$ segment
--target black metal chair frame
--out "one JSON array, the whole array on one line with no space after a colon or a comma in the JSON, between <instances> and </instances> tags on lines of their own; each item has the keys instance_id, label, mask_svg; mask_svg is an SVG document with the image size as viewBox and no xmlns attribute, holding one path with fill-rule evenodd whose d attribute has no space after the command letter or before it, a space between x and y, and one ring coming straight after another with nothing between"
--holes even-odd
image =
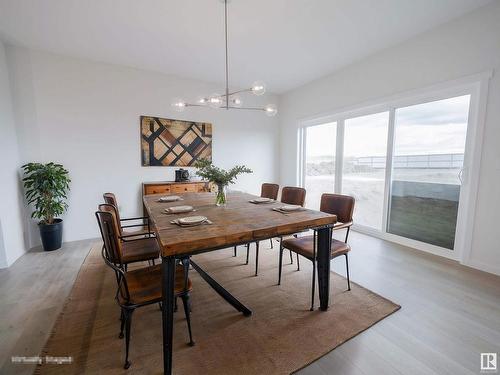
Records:
<instances>
[{"instance_id":1,"label":"black metal chair frame","mask_svg":"<svg viewBox=\"0 0 500 375\"><path fill-rule=\"evenodd\" d=\"M140 227L144 228L144 226L147 226L147 233L122 235L120 237L122 241L130 241L135 240L130 238L141 236L148 236L146 238L155 237L155 233L151 231L150 222L149 217L145 216L140 216L142 217L122 218L120 216L119 223L121 229ZM104 205L109 205L114 207L116 213L119 218L119 211L118 207L111 203L106 199L106 192L103 196L105 201ZM135 221L137 220L143 220L142 224L121 225L121 222Z\"/></svg>"},{"instance_id":2,"label":"black metal chair frame","mask_svg":"<svg viewBox=\"0 0 500 375\"><path fill-rule=\"evenodd\" d=\"M120 318L121 322L119 337L121 340L124 336L123 332L125 328L126 353L124 369L128 369L132 363L129 360L129 352L132 316L133 312L138 308L156 303L159 303L161 308L162 297L157 298L140 304L135 304L129 303L130 299L130 294L126 276L127 272L124 268L124 265L120 263L115 263L110 260L109 253L104 244L101 253L106 264L114 270L118 286L116 291L115 298L121 310L121 314ZM189 333L189 345L193 346L195 343L192 338L192 334L190 317L191 305L190 294L187 288L188 285L189 257L181 258L184 272L184 292L175 295L175 297L179 297L182 299ZM102 238L105 239L105 235L99 219L99 214L111 215L111 213L103 211L95 212ZM109 228L106 222L108 241L114 244L114 239L111 235L113 229ZM120 295L126 302L125 304L120 303ZM125 294L122 289L122 283L125 290Z\"/></svg>"},{"instance_id":3,"label":"black metal chair frame","mask_svg":"<svg viewBox=\"0 0 500 375\"><path fill-rule=\"evenodd\" d=\"M255 272L254 276L258 276L258 271L259 249L259 241L257 241L256 243L255 241L256 247L256 251L255 268ZM244 246L246 246L246 260L245 265L249 265L249 259L250 247L251 243L248 243ZM237 257L237 246L234 246L234 252L233 257ZM292 251L290 251L290 263L293 264L293 258ZM271 249L273 249L273 240L271 237L269 240ZM299 267L299 258L297 253L297 263ZM282 239L282 237L276 240L281 243ZM296 233L292 236L297 237Z\"/></svg>"},{"instance_id":4,"label":"black metal chair frame","mask_svg":"<svg viewBox=\"0 0 500 375\"><path fill-rule=\"evenodd\" d=\"M314 230L313 237L313 258L303 257L313 262L313 266L312 289L311 301L311 305L310 310L313 311L314 309L315 296L314 295L315 291L316 273L316 252L317 245L316 236L317 238L316 230ZM284 248L281 240L280 242L279 265L279 270L278 285L282 284L281 283L282 271L282 261ZM349 266L348 259L348 253L344 253L346 264L346 272L348 288L347 290L350 291L351 290L350 283ZM350 230L350 226L346 226L346 234L344 242L347 243ZM299 255L300 254L296 253L297 257L297 271L300 271L299 259ZM331 249L332 238L330 238L330 247ZM288 249L290 253L294 250ZM341 227L337 229L344 229L344 227ZM335 230L335 225L332 229ZM329 260L335 259L334 257Z\"/></svg>"}]
</instances>

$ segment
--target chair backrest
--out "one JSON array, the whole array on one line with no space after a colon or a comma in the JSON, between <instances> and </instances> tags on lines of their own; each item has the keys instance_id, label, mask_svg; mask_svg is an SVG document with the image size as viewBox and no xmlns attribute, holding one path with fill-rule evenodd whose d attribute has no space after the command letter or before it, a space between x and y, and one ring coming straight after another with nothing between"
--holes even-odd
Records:
<instances>
[{"instance_id":1,"label":"chair backrest","mask_svg":"<svg viewBox=\"0 0 500 375\"><path fill-rule=\"evenodd\" d=\"M107 260L113 264L121 268L122 264L122 247L117 228L116 216L112 208L114 206L106 204L99 205L99 210L95 213L98 223L104 245Z\"/></svg>"},{"instance_id":2,"label":"chair backrest","mask_svg":"<svg viewBox=\"0 0 500 375\"><path fill-rule=\"evenodd\" d=\"M116 206L112 204L104 203L105 204L100 204L98 207L99 211L111 212L113 215L115 219L114 223L115 225L115 230L119 237L123 236L123 230L120 223L120 219L118 210Z\"/></svg>"},{"instance_id":3,"label":"chair backrest","mask_svg":"<svg viewBox=\"0 0 500 375\"><path fill-rule=\"evenodd\" d=\"M111 205L104 204L99 206L101 208L96 213L95 212L104 244L102 251L102 255L106 264L115 271L115 273L118 289L117 287L116 298L119 294L127 303L130 299L130 294L126 277L126 273L123 266L122 259L122 250L121 243L116 230L116 217L113 210L101 210L102 206L115 207Z\"/></svg>"},{"instance_id":4,"label":"chair backrest","mask_svg":"<svg viewBox=\"0 0 500 375\"><path fill-rule=\"evenodd\" d=\"M298 205L303 206L305 201L306 191L305 189L298 187L283 187L281 195L281 202L284 203L294 205Z\"/></svg>"},{"instance_id":5,"label":"chair backrest","mask_svg":"<svg viewBox=\"0 0 500 375\"><path fill-rule=\"evenodd\" d=\"M278 195L279 188L279 184L267 183L263 183L261 187L261 197L276 200Z\"/></svg>"},{"instance_id":6,"label":"chair backrest","mask_svg":"<svg viewBox=\"0 0 500 375\"><path fill-rule=\"evenodd\" d=\"M346 195L334 194L326 193L321 195L320 211L331 214L335 214L337 216L337 220L342 223L348 223L352 222L353 218L353 213L354 209L355 201L354 197Z\"/></svg>"},{"instance_id":7,"label":"chair backrest","mask_svg":"<svg viewBox=\"0 0 500 375\"><path fill-rule=\"evenodd\" d=\"M108 192L103 194L104 201L105 203L113 205L116 209L116 213L118 221L119 224L121 219L119 213L117 200L115 194L113 193Z\"/></svg>"}]
</instances>

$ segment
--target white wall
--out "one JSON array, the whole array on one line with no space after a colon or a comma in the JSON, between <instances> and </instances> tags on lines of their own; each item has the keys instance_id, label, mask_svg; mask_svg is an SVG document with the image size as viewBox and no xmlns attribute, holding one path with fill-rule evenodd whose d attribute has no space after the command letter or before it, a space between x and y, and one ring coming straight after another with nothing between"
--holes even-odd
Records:
<instances>
[{"instance_id":1,"label":"white wall","mask_svg":"<svg viewBox=\"0 0 500 375\"><path fill-rule=\"evenodd\" d=\"M178 113L171 110L170 102L175 96L195 100L197 95L214 93L221 87L206 83L123 67L74 59L9 45L7 52L11 73L14 108L22 162L33 161L53 161L61 163L69 170L72 180L68 211L64 218L64 240L69 241L99 236L94 213L103 193L109 191L117 194L123 217L141 214L141 181L173 180L175 167L141 167L139 116L150 115L187 120L209 122L213 123L213 162L222 167L230 167L236 164L245 164L254 170L254 174L241 177L234 188L257 193L262 182L278 180L277 171L279 126L277 118L270 118L261 112L212 110L195 108ZM31 246L38 244L38 233L31 231ZM269 96L252 103L276 102L276 98Z\"/></svg>"},{"instance_id":2,"label":"white wall","mask_svg":"<svg viewBox=\"0 0 500 375\"><path fill-rule=\"evenodd\" d=\"M500 275L500 250L497 227L500 220L500 195L497 190L500 185L500 79L498 74L500 66L500 2L494 3L412 39L398 46L385 50L333 74L285 94L280 99L281 152L280 156L281 184L296 184L297 159L296 138L299 119L370 102L400 93L492 69L496 72L490 83L477 204L471 256L465 263Z\"/></svg>"},{"instance_id":3,"label":"white wall","mask_svg":"<svg viewBox=\"0 0 500 375\"><path fill-rule=\"evenodd\" d=\"M0 42L0 268L6 267L13 263L18 257L24 253L25 247L23 237L23 229L21 217L22 207L22 196L20 190L20 181L19 170L20 162L17 139L15 128L6 57L4 45Z\"/></svg>"}]
</instances>

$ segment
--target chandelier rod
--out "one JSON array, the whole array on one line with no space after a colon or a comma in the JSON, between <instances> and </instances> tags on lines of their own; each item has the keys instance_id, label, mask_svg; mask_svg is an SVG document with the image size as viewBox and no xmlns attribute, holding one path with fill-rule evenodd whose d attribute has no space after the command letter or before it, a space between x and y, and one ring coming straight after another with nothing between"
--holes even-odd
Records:
<instances>
[{"instance_id":1,"label":"chandelier rod","mask_svg":"<svg viewBox=\"0 0 500 375\"><path fill-rule=\"evenodd\" d=\"M225 108L230 109L247 110L251 110L266 111L266 109L265 108L255 107L244 107L226 106L222 108ZM185 107L205 107L206 109L206 106L201 104L195 104L187 103L186 102Z\"/></svg>"},{"instance_id":2,"label":"chandelier rod","mask_svg":"<svg viewBox=\"0 0 500 375\"><path fill-rule=\"evenodd\" d=\"M226 88L225 92L226 102L226 109L229 109L229 93L228 72L228 37L227 16L227 0L224 0L224 10L225 32L225 72Z\"/></svg>"}]
</instances>

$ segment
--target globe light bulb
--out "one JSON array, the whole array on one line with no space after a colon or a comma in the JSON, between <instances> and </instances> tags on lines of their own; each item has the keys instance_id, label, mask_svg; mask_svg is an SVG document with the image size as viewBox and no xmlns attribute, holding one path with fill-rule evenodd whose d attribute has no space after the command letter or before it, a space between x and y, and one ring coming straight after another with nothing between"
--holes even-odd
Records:
<instances>
[{"instance_id":1,"label":"globe light bulb","mask_svg":"<svg viewBox=\"0 0 500 375\"><path fill-rule=\"evenodd\" d=\"M242 106L242 101L240 97L234 97L232 98L231 98L230 102L233 107L237 107L238 108Z\"/></svg>"},{"instance_id":2,"label":"globe light bulb","mask_svg":"<svg viewBox=\"0 0 500 375\"><path fill-rule=\"evenodd\" d=\"M267 116L271 117L276 115L277 113L277 109L276 105L272 104L269 104L264 107L264 110Z\"/></svg>"},{"instance_id":3,"label":"globe light bulb","mask_svg":"<svg viewBox=\"0 0 500 375\"><path fill-rule=\"evenodd\" d=\"M252 93L258 96L262 95L265 93L266 89L264 82L260 81L255 81L253 84L251 89Z\"/></svg>"},{"instance_id":4,"label":"globe light bulb","mask_svg":"<svg viewBox=\"0 0 500 375\"><path fill-rule=\"evenodd\" d=\"M208 100L208 104L213 108L218 108L222 107L223 103L224 103L223 99L220 95L220 94L215 93L211 95Z\"/></svg>"},{"instance_id":5,"label":"globe light bulb","mask_svg":"<svg viewBox=\"0 0 500 375\"><path fill-rule=\"evenodd\" d=\"M207 105L209 102L209 98L203 97L198 97L196 101L197 104L202 105Z\"/></svg>"},{"instance_id":6,"label":"globe light bulb","mask_svg":"<svg viewBox=\"0 0 500 375\"><path fill-rule=\"evenodd\" d=\"M172 101L171 105L174 110L178 112L182 112L186 109L187 105L185 101L183 99L177 98Z\"/></svg>"}]
</instances>

